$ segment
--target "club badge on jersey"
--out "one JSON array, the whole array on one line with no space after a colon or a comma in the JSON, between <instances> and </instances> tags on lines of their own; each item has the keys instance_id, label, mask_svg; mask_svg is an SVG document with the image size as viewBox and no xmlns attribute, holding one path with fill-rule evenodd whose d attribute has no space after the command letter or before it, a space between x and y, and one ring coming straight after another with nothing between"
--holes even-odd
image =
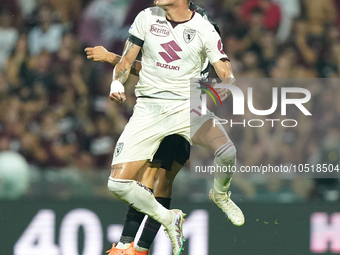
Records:
<instances>
[{"instance_id":1,"label":"club badge on jersey","mask_svg":"<svg viewBox=\"0 0 340 255\"><path fill-rule=\"evenodd\" d=\"M196 33L196 30L192 29L184 29L183 34L184 39L186 43L190 43L195 37Z\"/></svg>"},{"instance_id":2,"label":"club badge on jersey","mask_svg":"<svg viewBox=\"0 0 340 255\"><path fill-rule=\"evenodd\" d=\"M115 157L118 157L121 152L122 152L124 145L124 144L125 143L121 142L117 144L115 150Z\"/></svg>"}]
</instances>

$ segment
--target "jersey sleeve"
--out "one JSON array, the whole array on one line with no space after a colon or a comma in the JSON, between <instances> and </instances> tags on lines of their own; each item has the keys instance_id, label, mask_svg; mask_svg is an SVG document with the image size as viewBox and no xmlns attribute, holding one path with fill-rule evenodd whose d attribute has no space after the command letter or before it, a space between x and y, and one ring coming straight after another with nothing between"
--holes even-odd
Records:
<instances>
[{"instance_id":1,"label":"jersey sleeve","mask_svg":"<svg viewBox=\"0 0 340 255\"><path fill-rule=\"evenodd\" d=\"M137 45L142 47L143 44L145 39L147 28L146 29L147 19L147 9L142 11L136 16L136 17L134 21L129 30L129 33L130 35L128 40Z\"/></svg>"},{"instance_id":2,"label":"jersey sleeve","mask_svg":"<svg viewBox=\"0 0 340 255\"><path fill-rule=\"evenodd\" d=\"M205 52L205 53L211 64L215 63L221 59L229 60L229 59L223 50L223 46L222 41L219 35L216 31L212 25L211 28L211 32L205 36L204 48Z\"/></svg>"}]
</instances>

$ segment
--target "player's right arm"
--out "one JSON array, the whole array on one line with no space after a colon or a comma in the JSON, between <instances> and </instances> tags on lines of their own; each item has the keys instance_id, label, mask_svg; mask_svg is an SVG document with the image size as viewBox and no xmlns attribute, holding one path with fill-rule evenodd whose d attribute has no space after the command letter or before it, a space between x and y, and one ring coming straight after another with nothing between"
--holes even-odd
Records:
<instances>
[{"instance_id":1,"label":"player's right arm","mask_svg":"<svg viewBox=\"0 0 340 255\"><path fill-rule=\"evenodd\" d=\"M118 103L123 103L126 99L124 92L124 88L122 84L125 83L130 73L131 69L132 66L141 48L141 46L139 46L131 41L131 39L128 39L125 45L124 49L123 54L119 62L116 66L113 72L113 81L111 84L110 99Z\"/></svg>"},{"instance_id":2,"label":"player's right arm","mask_svg":"<svg viewBox=\"0 0 340 255\"><path fill-rule=\"evenodd\" d=\"M87 55L87 59L91 59L96 62L106 62L111 64L114 66L121 60L121 56L118 55L112 52L109 52L105 47L101 46L97 46L93 47L89 47L85 48L85 51ZM134 75L139 76L139 72L141 69L141 62L137 60L136 59L131 67L131 69L130 73Z\"/></svg>"},{"instance_id":3,"label":"player's right arm","mask_svg":"<svg viewBox=\"0 0 340 255\"><path fill-rule=\"evenodd\" d=\"M124 92L124 86L122 85L127 79L129 75L134 62L139 52L143 45L149 25L148 24L148 13L150 18L150 13L148 9L142 11L138 14L129 30L130 35L125 45L124 51L122 57L120 61L116 66L113 73L113 81L111 84L110 99L115 102L120 103L124 102L126 98Z\"/></svg>"},{"instance_id":4,"label":"player's right arm","mask_svg":"<svg viewBox=\"0 0 340 255\"><path fill-rule=\"evenodd\" d=\"M124 86L122 85L127 79L130 73L132 65L136 59L138 54L140 50L143 46L147 31L149 26L148 21L148 14L151 18L149 9L145 9L138 14L135 20L131 26L129 30L130 35L125 45L124 51L122 57L117 65L113 71L113 80L111 84L110 99L118 103L123 103L126 98L124 92Z\"/></svg>"}]
</instances>

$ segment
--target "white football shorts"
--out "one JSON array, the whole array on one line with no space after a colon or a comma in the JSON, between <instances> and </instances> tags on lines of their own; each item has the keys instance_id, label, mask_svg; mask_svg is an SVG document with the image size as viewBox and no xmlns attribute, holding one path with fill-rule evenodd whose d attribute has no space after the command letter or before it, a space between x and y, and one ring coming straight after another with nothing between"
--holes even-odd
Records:
<instances>
[{"instance_id":1,"label":"white football shorts","mask_svg":"<svg viewBox=\"0 0 340 255\"><path fill-rule=\"evenodd\" d=\"M164 137L175 134L181 135L191 143L191 138L202 125L208 120L217 117L211 112L207 111L207 115L200 115L200 109L190 109L190 100L171 100L151 98L138 98L132 116L123 131L116 145L112 161L112 165L128 162L143 160L152 160L155 153Z\"/></svg>"},{"instance_id":2,"label":"white football shorts","mask_svg":"<svg viewBox=\"0 0 340 255\"><path fill-rule=\"evenodd\" d=\"M112 165L126 162L130 162L149 159L152 160L153 156L158 148L160 143L165 136L176 134L181 135L190 142L190 119L189 114L190 100L171 100L151 98L138 98L132 116L123 131L116 145L113 157Z\"/></svg>"}]
</instances>

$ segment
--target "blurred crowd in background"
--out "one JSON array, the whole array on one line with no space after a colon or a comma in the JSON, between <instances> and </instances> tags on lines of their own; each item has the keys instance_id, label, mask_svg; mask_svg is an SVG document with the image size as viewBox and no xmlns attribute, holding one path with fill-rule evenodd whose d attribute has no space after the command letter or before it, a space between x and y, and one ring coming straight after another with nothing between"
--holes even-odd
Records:
<instances>
[{"instance_id":1,"label":"blurred crowd in background","mask_svg":"<svg viewBox=\"0 0 340 255\"><path fill-rule=\"evenodd\" d=\"M11 151L13 157L23 156L29 166L26 174L17 169L25 168L24 163L8 171L4 171L7 162L0 164L0 198L37 197L54 197L64 199L72 197L111 196L106 189L106 183L115 144L130 116L135 103L134 88L138 78L131 75L127 83L127 101L120 106L108 100L109 87L112 77L112 66L104 63L93 63L85 58L84 47L102 45L112 52L121 53L128 34L128 29L139 11L152 5L153 0L0 0L0 152ZM225 51L231 60L235 76L239 78L340 78L340 0L199 0L194 3L204 7L220 27ZM253 165L264 161L274 163L284 162L299 163L303 162L339 164L340 138L340 94L339 83L327 86L313 86L313 117L294 131L275 136L276 130L265 130L261 133L252 129L230 130L231 139L237 144L240 164ZM339 179L314 179L282 180L277 178L265 180L235 179L234 194L242 200L293 202L320 198L332 201L339 200ZM193 180L184 168L174 190L176 195L199 201L207 199L206 190L211 180ZM24 184L6 183L6 177L17 183L21 176ZM14 192L20 186L23 192Z\"/></svg>"}]
</instances>

